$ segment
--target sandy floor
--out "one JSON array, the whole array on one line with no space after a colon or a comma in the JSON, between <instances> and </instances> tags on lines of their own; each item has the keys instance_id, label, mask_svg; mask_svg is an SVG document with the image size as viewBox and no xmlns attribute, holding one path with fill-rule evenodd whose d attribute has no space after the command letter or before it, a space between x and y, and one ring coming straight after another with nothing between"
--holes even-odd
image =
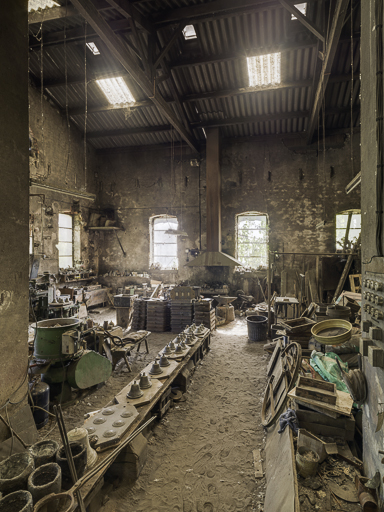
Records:
<instances>
[{"instance_id":1,"label":"sandy floor","mask_svg":"<svg viewBox=\"0 0 384 512\"><path fill-rule=\"evenodd\" d=\"M255 480L252 450L264 448L265 436L259 420L266 377L266 368L268 357L263 350L263 343L249 343L247 336L247 328L245 319L237 319L232 323L216 330L212 336L211 350L195 371L190 389L184 396L186 401L177 403L154 428L150 437L147 462L138 480L131 486L121 483L104 498L103 512L174 512L240 512L262 511L265 486L265 480ZM105 385L93 390L64 412L67 429L82 425L84 414L106 404L123 387L132 379L122 363ZM153 333L149 338L150 354L140 353L131 358L134 374L147 365L164 345L175 336L170 333ZM105 319L114 319L114 310L105 310L99 315L91 315L99 322ZM58 433L56 428L48 437L57 439ZM50 430L48 426L40 434L44 435Z\"/></svg>"}]
</instances>

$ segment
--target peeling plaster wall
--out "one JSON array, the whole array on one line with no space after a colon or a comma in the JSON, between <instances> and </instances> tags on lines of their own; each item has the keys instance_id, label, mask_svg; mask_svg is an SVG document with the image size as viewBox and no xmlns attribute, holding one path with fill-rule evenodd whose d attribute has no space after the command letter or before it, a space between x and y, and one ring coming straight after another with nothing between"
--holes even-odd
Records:
<instances>
[{"instance_id":1,"label":"peeling plaster wall","mask_svg":"<svg viewBox=\"0 0 384 512\"><path fill-rule=\"evenodd\" d=\"M184 265L186 261L185 249L200 248L199 199L199 172L205 175L205 167L191 167L190 161L194 156L189 149L176 147L172 165L171 150L150 150L103 155L99 157L100 195L101 208L115 208L118 224L125 229L118 232L118 236L128 257L124 258L115 232L95 233L94 237L98 240L98 245L101 249L100 260L100 273L116 269L123 271L148 271L150 264L150 231L149 220L152 216L165 214L177 216L179 223L179 228L187 231L188 237L184 239L179 239L178 249L179 263L179 273L165 271L157 274L165 279L187 279L189 274ZM204 182L201 177L201 200L204 201Z\"/></svg>"},{"instance_id":2,"label":"peeling plaster wall","mask_svg":"<svg viewBox=\"0 0 384 512\"><path fill-rule=\"evenodd\" d=\"M91 146L87 146L87 168L85 172L84 141L82 135L73 125L68 130L67 121L44 97L42 102L40 92L30 86L29 91L30 135L32 142L32 150L30 154L30 177L46 185L65 190L90 193L95 193L97 184L94 177L95 167L95 151ZM89 233L85 228L88 221L90 209L95 208L95 204L87 199L75 197L55 191L43 189L33 186L30 192L34 194L44 194L45 198L41 197L30 197L30 210L34 241L34 254L42 256L40 263L39 273L46 271L53 273L58 273L58 250L56 246L58 242L58 214L71 210L71 206L76 202L78 206L79 215L74 222L74 228L76 223L75 241L77 245L74 256L74 260L81 261L86 268L92 267L97 269L98 257L97 249L92 240L89 240ZM47 215L44 207L52 207L54 215Z\"/></svg>"},{"instance_id":3,"label":"peeling plaster wall","mask_svg":"<svg viewBox=\"0 0 384 512\"><path fill-rule=\"evenodd\" d=\"M0 110L1 114L0 133L0 173L1 177L0 196L0 323L1 327L0 348L0 405L2 416L15 414L15 409L26 403L27 382L25 378L28 362L28 166L28 79L27 75L28 63L28 17L26 0L13 0L3 11L0 22L0 29L3 42L9 42L0 46L0 61L2 72L0 83ZM10 435L1 422L0 429L0 442ZM15 405L9 404L3 408L8 399Z\"/></svg>"},{"instance_id":4,"label":"peeling plaster wall","mask_svg":"<svg viewBox=\"0 0 384 512\"><path fill-rule=\"evenodd\" d=\"M352 175L350 138L344 134L334 140L328 140L324 161L322 151L318 163L317 146L297 152L287 148L280 137L257 138L222 141L221 154L222 188L222 250L234 257L236 252L236 214L248 211L259 211L269 215L271 249L300 252L335 251L335 214L346 209L360 208L360 194L358 189L349 195L345 195L345 186L360 169L359 135L355 135L353 141L354 168ZM111 270L147 271L149 267L150 240L149 233L149 218L153 215L165 214L176 215L180 223L182 213L182 229L187 232L188 238L179 238L179 273L174 276L167 272L155 273L153 277L166 280L173 276L177 280L190 280L191 284L224 281L236 288L246 288L251 294L257 287L256 280L251 288L243 283L243 278L227 269L186 268L187 256L184 249L200 248L200 223L202 250L206 247L205 176L205 160L203 155L200 167L200 209L199 204L199 167L191 167L189 150L183 148L182 157L177 146L172 170L170 150L146 150L101 154L99 159L100 195L100 206L115 208L118 220L125 230L118 233L128 257L124 258L114 233L96 235L99 239L101 273ZM315 225L326 219L326 226L318 230ZM285 258L285 266L293 264L292 258ZM330 178L330 166L335 174ZM297 257L294 264L302 265ZM304 179L298 179L301 171Z\"/></svg>"}]
</instances>

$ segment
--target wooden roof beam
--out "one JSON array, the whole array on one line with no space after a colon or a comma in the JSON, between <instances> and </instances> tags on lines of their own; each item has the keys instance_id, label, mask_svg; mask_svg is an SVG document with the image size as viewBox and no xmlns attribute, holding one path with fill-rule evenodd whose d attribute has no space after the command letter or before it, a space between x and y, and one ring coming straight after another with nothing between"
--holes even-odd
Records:
<instances>
[{"instance_id":1,"label":"wooden roof beam","mask_svg":"<svg viewBox=\"0 0 384 512\"><path fill-rule=\"evenodd\" d=\"M153 133L157 132L172 131L172 125L158 125L156 126L135 127L122 129L88 132L87 135L87 139L89 139L124 136L135 135Z\"/></svg>"},{"instance_id":2,"label":"wooden roof beam","mask_svg":"<svg viewBox=\"0 0 384 512\"><path fill-rule=\"evenodd\" d=\"M333 16L331 27L328 38L326 42L326 49L319 80L312 108L307 130L308 131L307 140L307 144L311 144L317 123L318 116L322 103L330 76L336 52L344 22L349 2L349 0L337 0Z\"/></svg>"},{"instance_id":3,"label":"wooden roof beam","mask_svg":"<svg viewBox=\"0 0 384 512\"><path fill-rule=\"evenodd\" d=\"M199 149L198 144L192 133L182 124L176 116L172 108L161 95L158 91L153 89L153 84L145 73L127 52L124 44L118 36L116 35L93 5L92 0L72 0L73 4L88 22L108 47L110 51L137 83L149 99L151 99L160 112L169 122L194 151L199 153Z\"/></svg>"},{"instance_id":4,"label":"wooden roof beam","mask_svg":"<svg viewBox=\"0 0 384 512\"><path fill-rule=\"evenodd\" d=\"M324 43L325 42L325 38L324 34L321 29L316 26L309 18L301 13L295 6L295 5L288 0L279 0L280 4L293 15L309 30L319 39Z\"/></svg>"}]
</instances>

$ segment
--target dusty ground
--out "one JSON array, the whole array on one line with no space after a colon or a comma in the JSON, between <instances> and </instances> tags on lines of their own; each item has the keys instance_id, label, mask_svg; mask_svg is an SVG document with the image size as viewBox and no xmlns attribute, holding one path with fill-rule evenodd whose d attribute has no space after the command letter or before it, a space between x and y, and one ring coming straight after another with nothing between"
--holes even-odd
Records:
<instances>
[{"instance_id":1,"label":"dusty ground","mask_svg":"<svg viewBox=\"0 0 384 512\"><path fill-rule=\"evenodd\" d=\"M245 319L237 319L232 323L216 330L212 336L211 350L197 367L189 391L184 395L185 401L177 403L154 428L150 437L147 463L136 483L130 486L121 482L115 490L109 491L104 500L103 512L174 512L240 512L262 511L265 486L264 480L255 480L252 450L263 448L265 437L260 422L260 413L264 389L268 356L263 352L263 343L249 343L247 336L247 328ZM166 343L175 337L172 333L153 333L149 338L150 355L142 351L130 358L134 373L129 375L124 364L120 364L109 380L103 385L91 390L86 396L76 397L74 405L63 410L67 429L82 425L84 414L106 405L121 388L125 386L138 371L146 366ZM91 316L98 322L115 319L115 310L107 309ZM59 440L58 429L51 430L54 423L50 422L41 432L41 436Z\"/></svg>"}]
</instances>

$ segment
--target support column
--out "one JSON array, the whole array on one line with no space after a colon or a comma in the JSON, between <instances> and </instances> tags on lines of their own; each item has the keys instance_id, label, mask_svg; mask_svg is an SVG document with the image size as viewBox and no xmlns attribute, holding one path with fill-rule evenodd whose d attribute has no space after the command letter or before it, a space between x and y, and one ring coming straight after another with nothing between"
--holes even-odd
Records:
<instances>
[{"instance_id":1,"label":"support column","mask_svg":"<svg viewBox=\"0 0 384 512\"><path fill-rule=\"evenodd\" d=\"M220 139L219 128L212 128L206 130L207 139L206 144L206 204L207 226L207 251L221 251L221 184L220 161Z\"/></svg>"},{"instance_id":2,"label":"support column","mask_svg":"<svg viewBox=\"0 0 384 512\"><path fill-rule=\"evenodd\" d=\"M26 393L27 385L26 373L28 361L28 325L29 239L29 183L28 100L28 0L13 0L3 9L0 24L0 31L3 43L0 47L0 64L2 72L0 83L0 229L0 324L1 328L0 343L0 408L9 398L15 403L21 400ZM0 441L10 435L0 426ZM8 413L12 414L17 406L8 404Z\"/></svg>"}]
</instances>

